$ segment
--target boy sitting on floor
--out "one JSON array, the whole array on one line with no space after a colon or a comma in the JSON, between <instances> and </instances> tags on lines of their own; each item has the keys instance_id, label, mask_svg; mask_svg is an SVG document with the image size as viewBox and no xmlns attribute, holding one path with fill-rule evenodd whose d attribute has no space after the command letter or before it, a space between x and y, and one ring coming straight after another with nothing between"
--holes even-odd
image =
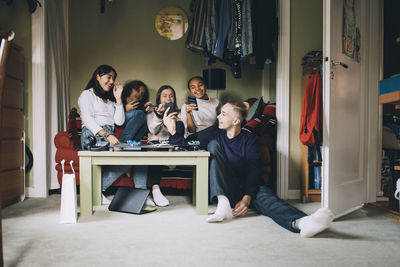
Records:
<instances>
[{"instance_id":1,"label":"boy sitting on floor","mask_svg":"<svg viewBox=\"0 0 400 267\"><path fill-rule=\"evenodd\" d=\"M260 146L255 135L241 130L241 125L246 115L246 107L243 103L231 102L224 105L218 117L218 129L200 144L203 149L207 148L211 155L209 175L210 183L210 201L218 200L216 212L207 218L207 222L217 222L247 215L250 204L261 213L271 218L277 223L288 230L296 233L300 232L301 237L311 237L329 227L334 217L333 213L327 208L321 208L309 216L280 199L267 187L262 182ZM170 143L180 145L185 143L184 137L176 132L176 113L171 113L168 117L166 111L163 120L170 134Z\"/></svg>"}]
</instances>

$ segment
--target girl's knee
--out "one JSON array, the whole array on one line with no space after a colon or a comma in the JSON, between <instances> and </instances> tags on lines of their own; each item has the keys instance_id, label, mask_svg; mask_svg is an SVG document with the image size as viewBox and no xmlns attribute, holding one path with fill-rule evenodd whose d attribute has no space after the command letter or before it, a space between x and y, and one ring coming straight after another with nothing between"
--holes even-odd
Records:
<instances>
[{"instance_id":1,"label":"girl's knee","mask_svg":"<svg viewBox=\"0 0 400 267\"><path fill-rule=\"evenodd\" d=\"M126 119L129 120L133 119L136 120L146 120L146 116L144 111L140 110L133 110L126 112Z\"/></svg>"}]
</instances>

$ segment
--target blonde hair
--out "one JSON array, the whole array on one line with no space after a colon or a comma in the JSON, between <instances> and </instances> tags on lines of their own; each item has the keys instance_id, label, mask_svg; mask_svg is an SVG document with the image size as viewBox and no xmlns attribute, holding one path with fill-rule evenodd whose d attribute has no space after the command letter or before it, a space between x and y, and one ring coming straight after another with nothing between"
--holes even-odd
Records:
<instances>
[{"instance_id":1,"label":"blonde hair","mask_svg":"<svg viewBox=\"0 0 400 267\"><path fill-rule=\"evenodd\" d=\"M247 115L248 107L242 102L228 102L229 104L233 106L234 109L238 114L241 121L242 122L244 121Z\"/></svg>"}]
</instances>

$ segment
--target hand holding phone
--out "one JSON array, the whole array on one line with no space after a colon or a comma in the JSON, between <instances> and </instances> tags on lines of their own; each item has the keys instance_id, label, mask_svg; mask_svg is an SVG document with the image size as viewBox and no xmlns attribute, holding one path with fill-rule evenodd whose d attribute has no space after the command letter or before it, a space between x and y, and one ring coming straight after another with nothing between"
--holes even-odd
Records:
<instances>
[{"instance_id":1,"label":"hand holding phone","mask_svg":"<svg viewBox=\"0 0 400 267\"><path fill-rule=\"evenodd\" d=\"M175 107L174 103L165 103L164 106L164 110L167 110L169 108L167 115L171 114L171 113L175 112Z\"/></svg>"},{"instance_id":2,"label":"hand holding phone","mask_svg":"<svg viewBox=\"0 0 400 267\"><path fill-rule=\"evenodd\" d=\"M192 96L188 96L188 103L191 104L195 104L197 108L197 109L194 110L198 110L198 107L196 98Z\"/></svg>"},{"instance_id":3,"label":"hand holding phone","mask_svg":"<svg viewBox=\"0 0 400 267\"><path fill-rule=\"evenodd\" d=\"M140 101L138 100L133 100L135 101L128 102L125 106L126 111L129 111L134 110L138 108L140 104Z\"/></svg>"}]
</instances>

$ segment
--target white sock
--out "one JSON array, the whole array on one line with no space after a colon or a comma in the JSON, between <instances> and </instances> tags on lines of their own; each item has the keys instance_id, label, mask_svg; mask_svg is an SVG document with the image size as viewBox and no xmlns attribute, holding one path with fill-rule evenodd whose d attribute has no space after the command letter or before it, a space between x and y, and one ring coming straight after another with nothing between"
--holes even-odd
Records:
<instances>
[{"instance_id":1,"label":"white sock","mask_svg":"<svg viewBox=\"0 0 400 267\"><path fill-rule=\"evenodd\" d=\"M212 222L220 222L224 220L225 219L232 219L233 215L232 214L232 209L230 205L229 201L227 197L223 195L219 195L217 196L218 200L217 208L214 214L209 216L207 219L207 222L211 223Z\"/></svg>"},{"instance_id":2,"label":"white sock","mask_svg":"<svg viewBox=\"0 0 400 267\"><path fill-rule=\"evenodd\" d=\"M168 200L162 193L159 188L155 188L157 189L153 189L152 192L153 199L156 205L159 206L163 207L169 205L169 201Z\"/></svg>"},{"instance_id":3,"label":"white sock","mask_svg":"<svg viewBox=\"0 0 400 267\"><path fill-rule=\"evenodd\" d=\"M102 205L108 205L111 203L111 199L110 201L103 193L102 196Z\"/></svg>"},{"instance_id":4,"label":"white sock","mask_svg":"<svg viewBox=\"0 0 400 267\"><path fill-rule=\"evenodd\" d=\"M321 208L312 214L308 216L303 217L297 220L296 219L295 225L297 225L300 230L300 236L303 237L311 237L324 230L330 227L332 220L333 222L334 214L327 208Z\"/></svg>"},{"instance_id":5,"label":"white sock","mask_svg":"<svg viewBox=\"0 0 400 267\"><path fill-rule=\"evenodd\" d=\"M148 206L155 207L155 203L151 200L150 196L148 196L145 202L145 205Z\"/></svg>"}]
</instances>

